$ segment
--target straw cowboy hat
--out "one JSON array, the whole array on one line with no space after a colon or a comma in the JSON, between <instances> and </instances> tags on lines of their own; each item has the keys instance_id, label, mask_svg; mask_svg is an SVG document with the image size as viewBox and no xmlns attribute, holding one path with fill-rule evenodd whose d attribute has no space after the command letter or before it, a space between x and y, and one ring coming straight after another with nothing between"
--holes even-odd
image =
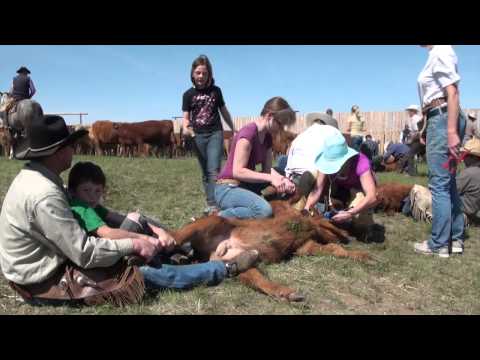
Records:
<instances>
[{"instance_id":1,"label":"straw cowboy hat","mask_svg":"<svg viewBox=\"0 0 480 360\"><path fill-rule=\"evenodd\" d=\"M40 104L32 100L24 100L17 104L16 118L12 119L10 131L14 139L13 149L15 158L21 160L28 160L48 156L53 154L62 147L73 143L89 132L84 129L78 130L70 133L64 120L61 116L55 115L44 115Z\"/></svg>"},{"instance_id":2,"label":"straw cowboy hat","mask_svg":"<svg viewBox=\"0 0 480 360\"><path fill-rule=\"evenodd\" d=\"M464 146L464 150L468 152L470 154L468 155L473 155L479 157L480 157L480 139L475 137L473 137L473 138L467 141Z\"/></svg>"},{"instance_id":3,"label":"straw cowboy hat","mask_svg":"<svg viewBox=\"0 0 480 360\"><path fill-rule=\"evenodd\" d=\"M324 174L328 175L337 173L342 167L348 159L358 154L358 152L348 146L346 141L343 135L340 133L325 140L325 147L323 152L316 158L315 165L318 170Z\"/></svg>"},{"instance_id":4,"label":"straw cowboy hat","mask_svg":"<svg viewBox=\"0 0 480 360\"><path fill-rule=\"evenodd\" d=\"M471 111L468 113L468 117L473 120L476 120L477 118L476 113L473 111Z\"/></svg>"},{"instance_id":5,"label":"straw cowboy hat","mask_svg":"<svg viewBox=\"0 0 480 360\"><path fill-rule=\"evenodd\" d=\"M415 105L411 105L409 106L404 110L410 110L414 111L419 112L419 106Z\"/></svg>"},{"instance_id":6,"label":"straw cowboy hat","mask_svg":"<svg viewBox=\"0 0 480 360\"><path fill-rule=\"evenodd\" d=\"M336 119L335 119L331 116L325 113L315 112L311 112L313 113L307 113L305 116L305 120L307 127L311 126L313 123L317 122L325 125L329 125L334 127L338 129L338 123Z\"/></svg>"}]
</instances>

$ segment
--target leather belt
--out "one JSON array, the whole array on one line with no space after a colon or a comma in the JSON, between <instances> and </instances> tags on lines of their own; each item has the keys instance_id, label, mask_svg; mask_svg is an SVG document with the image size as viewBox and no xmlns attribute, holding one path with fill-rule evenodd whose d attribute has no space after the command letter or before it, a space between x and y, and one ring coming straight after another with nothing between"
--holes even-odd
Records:
<instances>
[{"instance_id":1,"label":"leather belt","mask_svg":"<svg viewBox=\"0 0 480 360\"><path fill-rule=\"evenodd\" d=\"M218 179L216 182L216 184L223 185L236 185L236 186L240 185L240 182L238 180L230 179Z\"/></svg>"},{"instance_id":2,"label":"leather belt","mask_svg":"<svg viewBox=\"0 0 480 360\"><path fill-rule=\"evenodd\" d=\"M448 111L448 107L446 106L442 106L444 107L438 107L427 111L427 118L430 118L441 114L449 112Z\"/></svg>"},{"instance_id":3,"label":"leather belt","mask_svg":"<svg viewBox=\"0 0 480 360\"><path fill-rule=\"evenodd\" d=\"M447 98L445 97L441 97L443 98L438 98L431 101L430 103L423 107L422 111L425 115L427 113L434 108L439 107L447 103Z\"/></svg>"}]
</instances>

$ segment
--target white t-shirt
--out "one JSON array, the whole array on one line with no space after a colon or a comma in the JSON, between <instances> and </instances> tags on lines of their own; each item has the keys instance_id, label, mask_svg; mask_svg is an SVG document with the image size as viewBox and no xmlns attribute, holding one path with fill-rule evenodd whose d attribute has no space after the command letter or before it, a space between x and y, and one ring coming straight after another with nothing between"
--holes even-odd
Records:
<instances>
[{"instance_id":1,"label":"white t-shirt","mask_svg":"<svg viewBox=\"0 0 480 360\"><path fill-rule=\"evenodd\" d=\"M422 118L423 117L418 114L414 114L409 120L410 120L410 122L409 126L411 131L419 131L418 127L418 123Z\"/></svg>"},{"instance_id":2,"label":"white t-shirt","mask_svg":"<svg viewBox=\"0 0 480 360\"><path fill-rule=\"evenodd\" d=\"M291 146L288 155L287 165L285 171L288 178L294 173L302 174L307 170L312 172L316 170L315 161L318 155L323 152L325 140L329 137L342 135L338 129L329 125L323 125L315 123L296 137Z\"/></svg>"},{"instance_id":3,"label":"white t-shirt","mask_svg":"<svg viewBox=\"0 0 480 360\"><path fill-rule=\"evenodd\" d=\"M422 108L437 98L446 97L446 92L444 89L449 85L457 83L460 81L460 77L458 73L458 59L451 45L434 45L432 49L430 49L427 63L418 76L418 89Z\"/></svg>"}]
</instances>

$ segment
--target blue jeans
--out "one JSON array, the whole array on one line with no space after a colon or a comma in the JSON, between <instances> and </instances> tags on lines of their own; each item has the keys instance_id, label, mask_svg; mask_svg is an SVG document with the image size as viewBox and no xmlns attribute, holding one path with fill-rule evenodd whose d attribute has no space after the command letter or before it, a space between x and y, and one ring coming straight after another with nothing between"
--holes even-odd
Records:
<instances>
[{"instance_id":1,"label":"blue jeans","mask_svg":"<svg viewBox=\"0 0 480 360\"><path fill-rule=\"evenodd\" d=\"M208 261L210 262L187 265L171 265L163 264L142 266L140 269L144 276L146 287L152 289L163 289L167 288L178 289L189 289L199 285L218 285L227 275L225 264L221 261Z\"/></svg>"},{"instance_id":2,"label":"blue jeans","mask_svg":"<svg viewBox=\"0 0 480 360\"><path fill-rule=\"evenodd\" d=\"M277 171L277 172L283 176L285 176L285 171L287 164L288 160L288 156L286 155L280 155L277 159L277 166L273 168Z\"/></svg>"},{"instance_id":3,"label":"blue jeans","mask_svg":"<svg viewBox=\"0 0 480 360\"><path fill-rule=\"evenodd\" d=\"M464 219L461 207L461 201L457 191L456 182L456 173L450 173L449 170L441 166L448 162L449 153L447 135L447 114L443 113L428 119L427 136L427 162L428 168L429 188L432 194L432 235L428 242L429 246L433 251L449 245L450 240L463 242L464 238ZM461 140L464 136L466 120L463 113L461 111L458 122L458 131Z\"/></svg>"},{"instance_id":4,"label":"blue jeans","mask_svg":"<svg viewBox=\"0 0 480 360\"><path fill-rule=\"evenodd\" d=\"M360 149L360 147L363 142L363 137L361 136L352 136L351 139L351 148L352 148L357 151L361 150Z\"/></svg>"},{"instance_id":5,"label":"blue jeans","mask_svg":"<svg viewBox=\"0 0 480 360\"><path fill-rule=\"evenodd\" d=\"M227 218L238 218L242 219L255 218L262 218L271 217L273 213L270 204L265 199L251 191L242 188L237 186L224 184L217 184L215 187L215 199L218 205L221 210L218 215Z\"/></svg>"},{"instance_id":6,"label":"blue jeans","mask_svg":"<svg viewBox=\"0 0 480 360\"><path fill-rule=\"evenodd\" d=\"M206 193L207 201L208 206L216 206L214 192L216 179L221 167L221 162L223 155L223 131L217 131L206 133L197 133L194 139L195 147L195 151L197 158L202 170L202 178L204 189Z\"/></svg>"}]
</instances>

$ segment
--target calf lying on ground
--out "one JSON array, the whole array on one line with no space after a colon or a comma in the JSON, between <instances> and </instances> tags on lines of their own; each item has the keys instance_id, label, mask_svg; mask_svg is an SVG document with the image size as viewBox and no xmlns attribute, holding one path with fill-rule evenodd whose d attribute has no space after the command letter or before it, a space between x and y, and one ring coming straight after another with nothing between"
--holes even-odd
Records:
<instances>
[{"instance_id":1,"label":"calf lying on ground","mask_svg":"<svg viewBox=\"0 0 480 360\"><path fill-rule=\"evenodd\" d=\"M376 210L383 210L387 215L391 216L396 212L401 212L403 204L403 200L409 195L414 185L408 185L397 183L390 182L390 183L381 184L377 188L377 201Z\"/></svg>"},{"instance_id":2,"label":"calf lying on ground","mask_svg":"<svg viewBox=\"0 0 480 360\"><path fill-rule=\"evenodd\" d=\"M242 252L248 250L257 250L259 254L259 260L265 263L276 263L295 255L315 255L323 253L360 260L366 260L370 258L367 252L346 250L337 242L348 242L350 238L346 232L336 227L329 221L318 214L314 216L304 216L287 202L283 201L271 201L275 218L250 220L228 219L216 216L205 217L185 226L172 234L179 246L189 242L195 251L196 256L200 261L215 260L227 261ZM255 268L251 268L238 276L241 282L268 295L291 301L300 301L304 298L294 289L270 281Z\"/></svg>"}]
</instances>

